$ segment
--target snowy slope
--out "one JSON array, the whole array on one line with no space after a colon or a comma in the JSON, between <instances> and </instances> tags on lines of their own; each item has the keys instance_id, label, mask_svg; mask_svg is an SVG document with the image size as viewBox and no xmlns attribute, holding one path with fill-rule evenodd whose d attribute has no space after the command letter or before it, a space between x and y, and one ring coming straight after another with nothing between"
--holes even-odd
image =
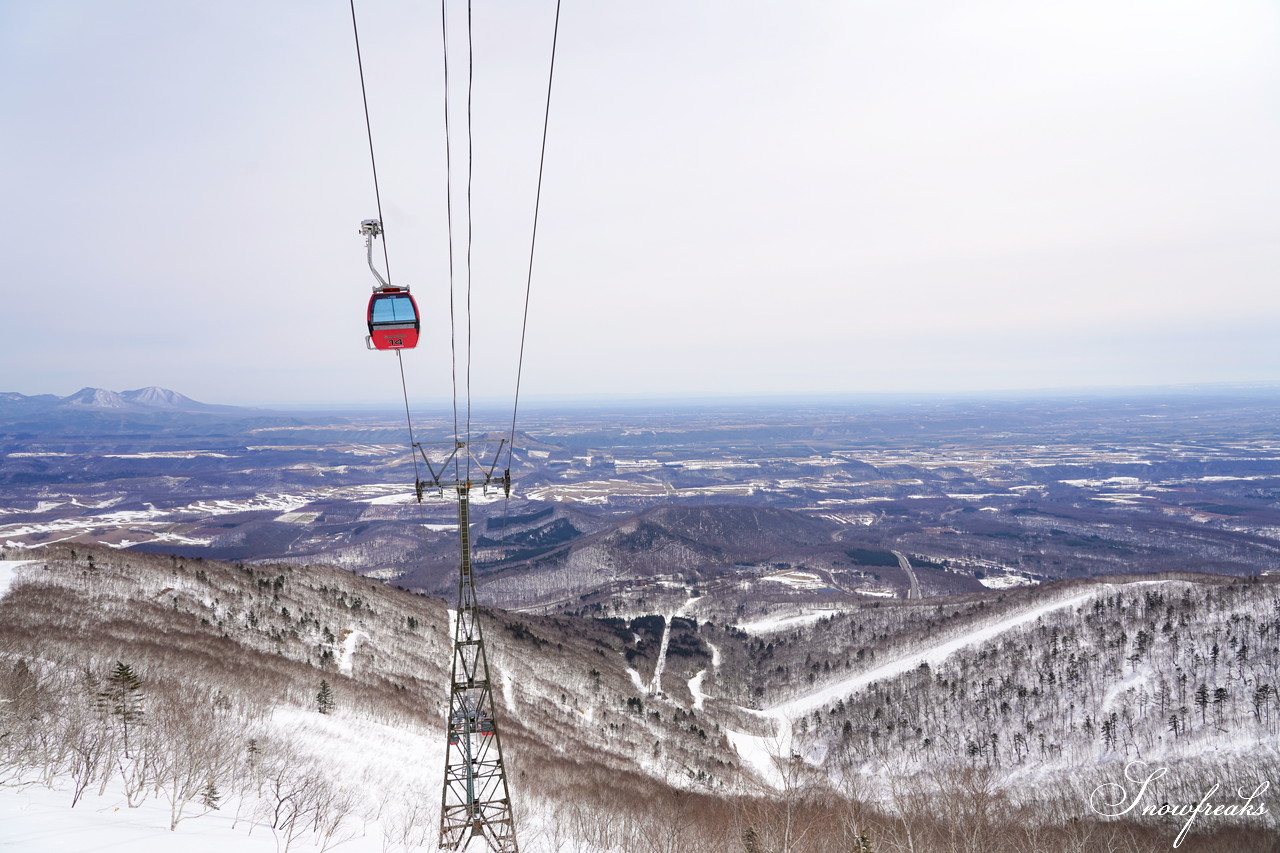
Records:
<instances>
[{"instance_id":1,"label":"snowy slope","mask_svg":"<svg viewBox=\"0 0 1280 853\"><path fill-rule=\"evenodd\" d=\"M333 778L343 781L342 790L355 795L351 815L333 832L331 848L348 853L383 853L433 848L439 823L439 787L445 754L438 740L348 717L281 708L272 723L290 734ZM251 806L230 795L214 810L196 809L171 832L168 802L154 797L132 809L119 791L111 790L99 798L94 789L73 809L69 782L57 787L0 788L0 853L175 853L280 853L287 843L286 833L272 829L265 814L251 815ZM576 853L584 848L548 845L553 831L545 814L518 815L521 849L530 853ZM322 842L308 833L295 838L289 850L320 851ZM425 758L407 762L408 754Z\"/></svg>"},{"instance_id":2,"label":"snowy slope","mask_svg":"<svg viewBox=\"0 0 1280 853\"><path fill-rule=\"evenodd\" d=\"M1108 607L1128 606L1133 614L1150 589L1177 605L1191 581L1169 580L1045 588L1002 598L1002 615L975 609L975 620L937 623L868 661L866 670L846 677L833 667L828 682L803 690L800 677L789 681L802 693L754 711L736 706L744 646L764 642L708 629L710 659L676 655L671 619L663 620L672 658L656 665L656 679L643 679L624 653L635 642L589 620L489 611L485 623L515 801L521 848L528 853L619 853L637 848L585 841L603 820L634 820L634 832L653 833L685 802L700 815L738 808L734 796L763 793L756 779L785 792L799 773L840 774L815 738L811 712L840 699L851 705L913 677L922 663L938 669L1051 630L1057 621L1097 619L1114 631ZM76 666L116 625L150 625L167 635L166 658L184 633L234 637L239 647L211 646L219 657L239 658L233 681L214 682L201 657L187 657L180 694L187 697L191 673L224 692L231 683L266 684L272 700L260 718L246 705L233 739L263 738L263 759L294 761L291 770L318 773L330 793L345 803L337 811L336 850L366 853L431 848L437 828L444 755L441 696L453 614L441 603L323 568L229 566L100 549L93 573L72 562L49 561L50 571L33 572L0 624L32 636L46 612L68 607L63 625L103 623L67 654ZM252 765L243 776L228 776L219 811L192 815L170 833L168 803L153 796L137 809L129 809L116 779L101 798L94 782L73 810L70 778L60 778L53 791L8 787L0 772L0 852L151 850L284 850L289 839L275 837L261 792L242 797L245 785L268 777ZM146 636L139 647L113 639L98 670L119 656L134 661L157 688L163 674ZM1146 670L1126 665L1127 677L1102 682L1096 713L1131 703L1130 691L1142 688ZM829 634L798 632L792 640L775 636L781 661L796 666L818 637L850 634L838 615ZM1059 763L1007 764L1030 788L1041 784ZM317 713L314 700L321 676L331 683L339 706L331 715ZM15 602L28 599L26 584L47 584L49 606L19 612ZM1270 588L1218 585L1230 594L1270 608ZM317 850L324 839L309 832L295 838L289 850ZM22 568L11 560L0 564L0 590ZM579 811L573 839L564 830L570 808ZM1113 758L1088 753L1089 770ZM1237 610L1209 608L1228 623ZM152 608L151 622L137 621L140 608ZM713 850L705 843L664 849ZM886 609L868 606L863 623ZM668 696L653 689L666 674ZM909 612L939 618L914 603ZM63 631L58 642L75 641L74 631ZM1223 744L1205 735L1209 749ZM98 597L73 600L93 589Z\"/></svg>"},{"instance_id":3,"label":"snowy slope","mask_svg":"<svg viewBox=\"0 0 1280 853\"><path fill-rule=\"evenodd\" d=\"M34 561L10 561L0 560L0 597L3 597L16 578L17 571L18 567Z\"/></svg>"},{"instance_id":4,"label":"snowy slope","mask_svg":"<svg viewBox=\"0 0 1280 853\"><path fill-rule=\"evenodd\" d=\"M260 828L250 834L247 827L232 829L233 812L219 811L182 824L176 832L168 832L168 810L165 804L152 800L137 809L128 809L121 797L89 798L74 809L68 808L72 796L67 791L32 787L17 791L6 789L0 799L0 850L4 853L102 853L125 850L135 853L172 853L178 849L186 853L278 853L276 839L269 829ZM380 850L374 846L347 845L342 849L356 853Z\"/></svg>"}]
</instances>

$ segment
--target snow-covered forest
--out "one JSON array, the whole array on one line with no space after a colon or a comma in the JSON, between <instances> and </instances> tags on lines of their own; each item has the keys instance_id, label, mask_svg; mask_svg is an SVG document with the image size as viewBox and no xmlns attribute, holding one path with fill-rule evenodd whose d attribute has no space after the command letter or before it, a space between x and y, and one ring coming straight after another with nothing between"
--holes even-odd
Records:
<instances>
[{"instance_id":1,"label":"snow-covered forest","mask_svg":"<svg viewBox=\"0 0 1280 853\"><path fill-rule=\"evenodd\" d=\"M674 589L600 619L485 611L484 623L522 848L533 853L676 851L823 853L829 851L1168 850L1185 821L1166 815L1103 817L1091 796L1137 761L1168 770L1145 797L1153 803L1195 804L1216 781L1215 803L1239 802L1235 790L1279 779L1280 585L1276 579L1173 575L1099 579L920 601L870 601L853 610L765 621L690 589ZM5 564L9 585L0 606L0 810L45 791L75 812L163 815L163 829L192 838L212 829L248 849L392 851L434 849L443 763L449 615L445 603L331 568L221 563L93 547L58 545ZM1280 806L1269 789L1257 797L1269 815L1199 817L1179 847L1192 851L1270 851Z\"/></svg>"},{"instance_id":2,"label":"snow-covered forest","mask_svg":"<svg viewBox=\"0 0 1280 853\"><path fill-rule=\"evenodd\" d=\"M1280 600L1272 587L1263 593L1256 578L1226 583L1171 581L1106 589L1084 603L1047 613L1033 624L1007 631L985 645L965 649L935 667L925 662L906 674L876 682L849 699L827 705L799 723L818 742L870 761L906 756L914 762L936 764L940 757L923 758L926 750L982 767L1005 768L1048 763L1076 767L1117 759L1171 762L1230 745L1249 751L1258 743L1276 743L1280 733L1280 660L1273 651L1280 640Z\"/></svg>"}]
</instances>

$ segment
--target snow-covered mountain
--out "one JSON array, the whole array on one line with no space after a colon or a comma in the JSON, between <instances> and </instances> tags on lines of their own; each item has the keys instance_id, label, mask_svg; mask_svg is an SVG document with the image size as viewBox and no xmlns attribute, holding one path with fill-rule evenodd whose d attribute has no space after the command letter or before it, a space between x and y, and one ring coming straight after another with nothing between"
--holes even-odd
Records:
<instances>
[{"instance_id":1,"label":"snow-covered mountain","mask_svg":"<svg viewBox=\"0 0 1280 853\"><path fill-rule=\"evenodd\" d=\"M1134 760L1168 771L1146 795L1154 804L1197 802L1217 780L1225 804L1257 778L1277 779L1280 580L1181 576L1074 582L921 601L873 602L847 612L777 613L772 620L688 589L671 591L654 612L595 619L486 611L484 625L507 764L526 853L605 851L893 851L1168 850L1180 827L1165 817L1103 820L1089 795L1101 785L1124 782ZM306 804L305 825L329 828L358 852L409 848L434 841L443 757L450 614L446 604L325 567L235 565L65 544L25 552L0 606L0 787L45 779L104 814L174 791L160 802L185 834L211 798L257 834L293 832L281 816ZM1274 823L1219 816L1201 817L1180 849L1240 853L1269 850ZM136 672L146 690L145 725L134 728L127 757L118 724L95 699L121 662ZM315 697L322 679L332 685L336 713L319 714ZM185 789L157 776L177 765L195 769ZM295 802L271 798L292 785L308 791ZM1273 789L1258 800L1278 812Z\"/></svg>"},{"instance_id":2,"label":"snow-covered mountain","mask_svg":"<svg viewBox=\"0 0 1280 853\"><path fill-rule=\"evenodd\" d=\"M177 392L156 386L150 386L143 388L120 392L120 397L130 402L150 408L167 409L172 409L184 411L197 411L209 408L208 404L201 403Z\"/></svg>"},{"instance_id":3,"label":"snow-covered mountain","mask_svg":"<svg viewBox=\"0 0 1280 853\"><path fill-rule=\"evenodd\" d=\"M94 387L85 387L66 397L46 394L38 395L25 395L14 392L0 392L0 405L5 407L0 413L25 413L43 411L72 410L90 412L123 412L140 413L163 412L198 413L229 413L242 410L238 407L202 403L177 392L156 386L118 392Z\"/></svg>"},{"instance_id":4,"label":"snow-covered mountain","mask_svg":"<svg viewBox=\"0 0 1280 853\"><path fill-rule=\"evenodd\" d=\"M54 395L47 394L39 395L25 395L15 392L0 392L0 403L55 403L60 399Z\"/></svg>"},{"instance_id":5,"label":"snow-covered mountain","mask_svg":"<svg viewBox=\"0 0 1280 853\"><path fill-rule=\"evenodd\" d=\"M66 408L121 409L133 409L137 407L118 393L98 388L86 387L62 399L57 405Z\"/></svg>"}]
</instances>

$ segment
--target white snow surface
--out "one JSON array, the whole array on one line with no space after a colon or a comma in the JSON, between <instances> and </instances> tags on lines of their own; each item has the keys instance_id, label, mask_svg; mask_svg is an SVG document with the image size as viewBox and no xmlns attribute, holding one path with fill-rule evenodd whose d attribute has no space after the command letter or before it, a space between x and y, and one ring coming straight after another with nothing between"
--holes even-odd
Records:
<instances>
[{"instance_id":1,"label":"white snow surface","mask_svg":"<svg viewBox=\"0 0 1280 853\"><path fill-rule=\"evenodd\" d=\"M11 547L35 547L74 539L96 531L129 528L146 530L148 539L206 545L206 541L187 537L166 528L190 523L192 516L203 519L215 516L245 512L276 512L278 517L298 512L317 500L341 498L376 504L408 503L417 500L412 492L403 492L403 484L367 484L352 486L314 488L297 494L265 493L242 499L203 499L182 506L160 509L148 504L145 510L126 510L11 523L0 526L0 541ZM5 538L31 536L41 533L58 537L32 545ZM70 505L93 509L106 509L120 502L118 498L95 504L84 504L72 498ZM484 503L499 500L499 495L474 494L472 503ZM42 502L33 512L50 511L68 502L53 504Z\"/></svg>"},{"instance_id":2,"label":"white snow surface","mask_svg":"<svg viewBox=\"0 0 1280 853\"><path fill-rule=\"evenodd\" d=\"M151 799L136 809L127 808L123 798L89 796L73 809L69 808L71 797L69 792L36 787L19 790L6 789L0 799L0 851L19 853L95 853L111 851L129 851L133 853L225 853L231 849L239 853L277 853L276 840L269 829L257 828L252 837L244 829L231 830L234 807L181 823L175 833L168 830L168 803ZM354 852L377 848L345 846L343 850Z\"/></svg>"},{"instance_id":3,"label":"white snow surface","mask_svg":"<svg viewBox=\"0 0 1280 853\"><path fill-rule=\"evenodd\" d=\"M368 640L370 636L363 631L352 627L343 631L343 645L338 662L339 672L344 675L352 675L354 653L358 643L361 639Z\"/></svg>"},{"instance_id":4,"label":"white snow surface","mask_svg":"<svg viewBox=\"0 0 1280 853\"><path fill-rule=\"evenodd\" d=\"M676 615L682 617L688 616L691 612L694 606L706 596L691 596L676 610Z\"/></svg>"},{"instance_id":5,"label":"white snow surface","mask_svg":"<svg viewBox=\"0 0 1280 853\"><path fill-rule=\"evenodd\" d=\"M374 505L409 504L417 501L415 492L403 492L394 494L370 498L366 498L360 499L364 502Z\"/></svg>"},{"instance_id":6,"label":"white snow surface","mask_svg":"<svg viewBox=\"0 0 1280 853\"><path fill-rule=\"evenodd\" d=\"M791 570L761 577L762 581L776 582L799 589L820 589L827 586L827 582L814 572Z\"/></svg>"},{"instance_id":7,"label":"white snow surface","mask_svg":"<svg viewBox=\"0 0 1280 853\"><path fill-rule=\"evenodd\" d=\"M649 686L644 683L638 671L633 668L629 667L626 670L633 683L639 692L646 695L649 693Z\"/></svg>"},{"instance_id":8,"label":"white snow surface","mask_svg":"<svg viewBox=\"0 0 1280 853\"><path fill-rule=\"evenodd\" d=\"M979 583L990 589L1003 589L1021 586L1034 585L1038 582L1026 578L1020 575L1011 575L1006 575L988 576L979 580Z\"/></svg>"},{"instance_id":9,"label":"white snow surface","mask_svg":"<svg viewBox=\"0 0 1280 853\"><path fill-rule=\"evenodd\" d=\"M0 598L2 598L11 586L16 576L16 571L18 567L36 561L11 560L6 561L0 561Z\"/></svg>"},{"instance_id":10,"label":"white snow surface","mask_svg":"<svg viewBox=\"0 0 1280 853\"><path fill-rule=\"evenodd\" d=\"M168 803L152 798L134 810L127 807L123 796L96 797L96 787L72 810L70 791L36 786L22 790L6 789L0 793L0 850L4 853L219 853L280 853L284 848L284 837L278 840L268 824L247 822L242 816L233 830L236 803L225 801L221 809L182 821L174 832L169 831ZM413 788L394 791L388 799L382 821L359 819L342 829L355 835L328 848L339 853L383 853L406 850L402 842L404 820L410 815L417 817L413 838L425 841L411 850L434 850L438 823L439 780L435 778L443 768L443 752L438 767L430 766L430 786L417 781ZM526 853L599 853L559 838L553 814L522 811L517 814L520 849ZM303 835L290 849L299 853L315 853L321 849L312 836Z\"/></svg>"},{"instance_id":11,"label":"white snow surface","mask_svg":"<svg viewBox=\"0 0 1280 853\"><path fill-rule=\"evenodd\" d=\"M356 812L341 827L331 848L342 853L385 853L406 849L402 842L406 835L423 842L413 850L434 850L439 821L439 800L445 748L440 732L424 732L386 725L343 712L341 691L336 692L339 709L329 716L295 707L277 707L269 725L285 734L316 766L328 769L357 800ZM0 853L230 853L280 853L286 840L276 837L268 821L248 819L243 811L233 829L238 802L228 793L219 810L203 813L197 808L171 832L169 828L169 804L163 798L152 797L137 808L129 808L121 792L111 789L101 798L93 785L73 810L70 787L65 784L51 789L39 786L0 789ZM521 850L527 853L588 853L588 848L555 842L554 815L522 809L517 815ZM304 833L290 849L302 853L315 853L321 849L314 836Z\"/></svg>"},{"instance_id":12,"label":"white snow surface","mask_svg":"<svg viewBox=\"0 0 1280 853\"><path fill-rule=\"evenodd\" d=\"M143 459L148 458L167 458L190 459L200 457L223 458L236 458L227 454L210 451L194 451L159 451L124 454L103 454L103 458Z\"/></svg>"},{"instance_id":13,"label":"white snow surface","mask_svg":"<svg viewBox=\"0 0 1280 853\"><path fill-rule=\"evenodd\" d=\"M196 806L172 833L169 829L169 804L161 797L151 797L138 808L129 808L123 796L113 788L100 798L94 785L72 810L70 789L33 786L22 790L0 789L0 851L18 853L112 853L126 849L130 853L279 853L285 840L278 841L268 823L249 821L243 813L236 828L232 828L237 802L227 795L219 810L202 814ZM339 830L338 836L352 836L336 848L347 853L385 853L384 833L395 834L406 810L418 800L436 804L416 817L429 839L434 840L438 819L438 791L444 763L444 744L438 734L409 731L338 712L327 716L292 706L275 709L270 726L278 730L319 766L329 768L357 798L357 812ZM292 849L317 851L313 836L303 835ZM372 817L382 806L383 820Z\"/></svg>"},{"instance_id":14,"label":"white snow surface","mask_svg":"<svg viewBox=\"0 0 1280 853\"><path fill-rule=\"evenodd\" d=\"M708 697L702 690L702 684L706 674L706 669L702 669L692 678L688 680L688 688L693 699L692 710L702 710L705 701Z\"/></svg>"},{"instance_id":15,"label":"white snow surface","mask_svg":"<svg viewBox=\"0 0 1280 853\"><path fill-rule=\"evenodd\" d=\"M662 675L664 670L670 635L671 625L671 616L665 616L664 631L655 668L650 691L655 695L662 695Z\"/></svg>"},{"instance_id":16,"label":"white snow surface","mask_svg":"<svg viewBox=\"0 0 1280 853\"><path fill-rule=\"evenodd\" d=\"M135 853L227 853L278 853L280 843L266 824L231 826L237 804L228 796L220 810L188 818L170 833L167 802L154 798L130 810L117 790L99 798L93 788L74 810L68 788L0 789L0 853L110 853L122 849ZM330 716L295 707L276 708L271 724L358 792L365 805L364 816L352 819L351 837L337 848L345 853L386 853L397 820L411 808L437 800L445 746L439 734L394 727L344 713L340 689L336 694L339 709ZM1038 605L955 638L948 639L767 710L747 712L774 725L774 734L763 736L725 731L740 756L767 784L781 785L776 758L790 756L790 720L880 680L904 673L926 662L933 666L965 647L978 645L1057 610L1080 606L1123 585L1095 585L1074 595ZM585 853L578 849L551 843L553 816L545 813L521 815L522 848L529 853ZM358 641L369 636L353 626L344 637L341 664L349 665ZM413 818L432 842L439 811L424 809ZM0 561L0 595L20 566L31 561ZM1141 682L1140 672L1113 689L1107 701L1120 701L1124 690ZM706 697L700 690L705 670L689 682L691 692L699 706ZM647 691L636 670L627 670L640 693ZM319 849L305 836L295 848L302 851ZM712 646L712 668L720 666L720 650ZM382 821L372 818L382 798ZM1122 586L1155 585L1161 581Z\"/></svg>"},{"instance_id":17,"label":"white snow surface","mask_svg":"<svg viewBox=\"0 0 1280 853\"><path fill-rule=\"evenodd\" d=\"M725 734L743 762L756 772L756 776L775 789L782 787L782 779L778 767L778 759L785 757L789 749L790 735L789 727L785 727L777 734L766 736L752 735L724 728ZM748 711L764 719L773 716L766 712Z\"/></svg>"},{"instance_id":18,"label":"white snow surface","mask_svg":"<svg viewBox=\"0 0 1280 853\"><path fill-rule=\"evenodd\" d=\"M765 634L774 633L796 627L816 623L822 619L835 615L841 611L834 610L822 610L818 611L788 616L773 616L737 624L737 628L749 634Z\"/></svg>"}]
</instances>

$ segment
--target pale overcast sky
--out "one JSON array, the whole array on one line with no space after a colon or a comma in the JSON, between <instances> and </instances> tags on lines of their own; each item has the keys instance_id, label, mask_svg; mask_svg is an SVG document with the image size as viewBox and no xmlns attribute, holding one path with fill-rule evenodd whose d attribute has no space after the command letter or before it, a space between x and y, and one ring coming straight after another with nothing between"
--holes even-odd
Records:
<instances>
[{"instance_id":1,"label":"pale overcast sky","mask_svg":"<svg viewBox=\"0 0 1280 853\"><path fill-rule=\"evenodd\" d=\"M1280 4L1269 0L809 0L564 0L524 378L526 395L680 395L937 391L1280 380ZM371 284L357 223L376 214L348 4L343 0L188 2L169 0L0 0L1 391L67 394L87 385L119 390L157 384L215 403L400 402L394 355L364 350L364 310ZM475 0L473 394L509 399L514 381L554 0ZM449 339L439 6L431 3L357 0L393 280L411 286L425 317L424 344L404 357L414 401L449 395ZM454 166L465 168L463 63L453 70ZM454 189L459 285L463 274L461 173ZM451 56L465 59L460 29Z\"/></svg>"}]
</instances>

